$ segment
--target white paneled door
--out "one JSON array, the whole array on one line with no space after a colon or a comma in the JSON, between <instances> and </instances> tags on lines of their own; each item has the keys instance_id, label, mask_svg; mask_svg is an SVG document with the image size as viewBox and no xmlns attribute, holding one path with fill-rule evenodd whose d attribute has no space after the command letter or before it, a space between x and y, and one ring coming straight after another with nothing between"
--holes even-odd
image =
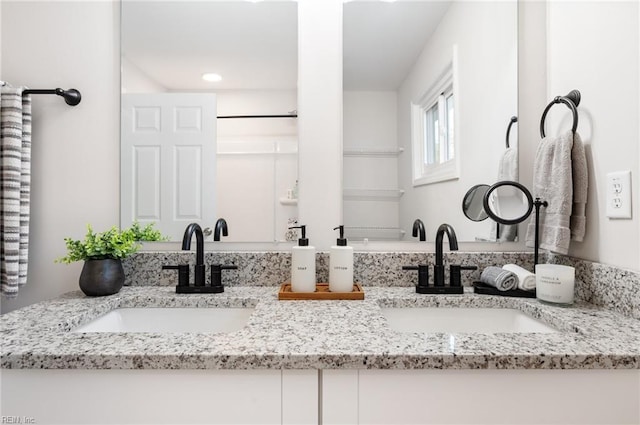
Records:
<instances>
[{"instance_id":1,"label":"white paneled door","mask_svg":"<svg viewBox=\"0 0 640 425\"><path fill-rule=\"evenodd\" d=\"M158 93L154 94L122 94L121 151L121 227L128 227L135 219L142 224L157 222L156 227L173 240L181 240L184 229L190 222L197 222L204 228L213 226L216 218L215 191L216 161L216 94L176 93Z\"/></svg>"}]
</instances>

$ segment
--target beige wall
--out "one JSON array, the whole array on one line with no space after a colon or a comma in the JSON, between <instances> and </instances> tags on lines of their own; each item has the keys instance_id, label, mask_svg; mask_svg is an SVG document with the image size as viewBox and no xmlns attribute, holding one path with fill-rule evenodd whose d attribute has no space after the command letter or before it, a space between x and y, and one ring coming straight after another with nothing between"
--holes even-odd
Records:
<instances>
[{"instance_id":1,"label":"beige wall","mask_svg":"<svg viewBox=\"0 0 640 425\"><path fill-rule=\"evenodd\" d=\"M1 78L15 85L28 85L33 88L76 87L82 91L83 102L72 109L56 96L39 96L34 100L32 210L29 283L21 291L18 300L1 300L4 312L76 289L81 265L54 265L54 259L65 254L64 237L82 237L87 223L103 229L119 222L119 53L117 4L109 2L16 2L3 0L1 4ZM544 3L521 2L519 125L523 181L530 183L531 171L527 170L537 142L537 121L549 97L575 87L583 91L582 121L591 131L580 129L588 139L592 171L587 241L571 250L574 256L640 270L639 219L613 221L604 217L604 173L632 168L634 183L634 212L638 207L639 140L638 119L638 59L639 47L637 2L628 2L629 12L612 15L603 1L589 7L601 7L582 21L581 9L569 13L564 24L559 10L551 12L550 38L549 89L545 77ZM316 0L302 0L299 78L301 197L317 191L323 196L301 199L300 217L312 225L320 246L333 242L333 233L317 234L336 220L341 210L341 193L334 180L341 172L341 135L336 131L341 122L341 28L337 6L333 0L323 9ZM598 56L599 52L615 55L618 49L625 63L611 68ZM601 39L620 32L623 21L632 27L620 35L623 48L609 45ZM581 60L568 61L560 52L578 46L583 53ZM465 250L501 250L500 245L464 245ZM329 91L319 83L329 74L334 77L328 80ZM326 186L318 176L332 175L330 185ZM576 2L570 7L581 8L585 2ZM321 39L325 30L328 40ZM595 68L603 74L590 72ZM608 22L616 28L606 28ZM322 24L332 20L334 25ZM315 55L316 48L323 56Z\"/></svg>"}]
</instances>

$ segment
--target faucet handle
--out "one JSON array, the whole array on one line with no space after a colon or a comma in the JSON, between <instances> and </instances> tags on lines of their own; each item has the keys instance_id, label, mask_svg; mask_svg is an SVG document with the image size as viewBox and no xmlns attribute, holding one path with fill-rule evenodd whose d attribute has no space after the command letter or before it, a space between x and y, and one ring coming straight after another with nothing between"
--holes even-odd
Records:
<instances>
[{"instance_id":1,"label":"faucet handle","mask_svg":"<svg viewBox=\"0 0 640 425\"><path fill-rule=\"evenodd\" d=\"M402 266L402 270L418 270L418 283L416 287L416 292L420 293L421 289L427 288L429 285L429 265L419 265L415 266Z\"/></svg>"},{"instance_id":2,"label":"faucet handle","mask_svg":"<svg viewBox=\"0 0 640 425\"><path fill-rule=\"evenodd\" d=\"M164 270L178 270L178 286L189 286L189 265L163 265L162 268Z\"/></svg>"},{"instance_id":3,"label":"faucet handle","mask_svg":"<svg viewBox=\"0 0 640 425\"><path fill-rule=\"evenodd\" d=\"M461 271L466 270L466 271L477 270L478 267L474 265L469 266L457 265L450 265L450 286L454 287L458 287L462 286Z\"/></svg>"},{"instance_id":4,"label":"faucet handle","mask_svg":"<svg viewBox=\"0 0 640 425\"><path fill-rule=\"evenodd\" d=\"M236 265L230 265L212 264L211 267L211 285L213 289L213 292L218 293L224 292L224 288L222 284L222 270L234 270L239 267Z\"/></svg>"}]
</instances>

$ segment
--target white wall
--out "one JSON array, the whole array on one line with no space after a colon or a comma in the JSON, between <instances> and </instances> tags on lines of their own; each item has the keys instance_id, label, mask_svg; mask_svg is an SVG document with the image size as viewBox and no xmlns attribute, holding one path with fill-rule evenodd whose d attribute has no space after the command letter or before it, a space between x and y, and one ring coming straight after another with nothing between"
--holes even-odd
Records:
<instances>
[{"instance_id":1,"label":"white wall","mask_svg":"<svg viewBox=\"0 0 640 425\"><path fill-rule=\"evenodd\" d=\"M572 242L569 254L577 257L639 270L640 233L639 186L640 99L638 95L640 88L640 17L638 1L622 1L565 2L556 0L549 2L547 19L548 84L547 101L558 95L564 95L572 89L578 89L582 95L579 111L579 132L586 146L589 176L586 235L583 243ZM606 173L632 169L632 219L611 219L606 217ZM553 106L549 114L547 134L556 134L571 127L571 112L563 105ZM530 158L522 158L526 164Z\"/></svg>"},{"instance_id":2,"label":"white wall","mask_svg":"<svg viewBox=\"0 0 640 425\"><path fill-rule=\"evenodd\" d=\"M139 68L125 57L121 57L121 93L157 93L166 92L167 88L158 83L153 80Z\"/></svg>"},{"instance_id":3,"label":"white wall","mask_svg":"<svg viewBox=\"0 0 640 425\"><path fill-rule=\"evenodd\" d=\"M298 5L299 28L298 53L299 157L299 219L302 224L306 224L311 245L325 250L335 243L335 235L331 229L342 223L342 34L342 0L299 0Z\"/></svg>"},{"instance_id":4,"label":"white wall","mask_svg":"<svg viewBox=\"0 0 640 425\"><path fill-rule=\"evenodd\" d=\"M107 228L119 222L119 32L115 30L118 18L117 4L110 2L22 2L2 1L2 78L15 86L25 85L34 88L77 88L82 93L82 102L76 107L67 106L61 97L50 95L33 96L32 174L31 199L31 232L29 254L29 279L15 300L1 300L3 312L46 299L77 288L81 264L70 265L54 264L54 260L66 253L63 237L83 237L88 222L98 229Z\"/></svg>"},{"instance_id":5,"label":"white wall","mask_svg":"<svg viewBox=\"0 0 640 425\"><path fill-rule=\"evenodd\" d=\"M515 37L509 36L517 33L516 23L513 18L516 14L516 3L502 2L453 2L436 31L431 36L412 70L398 91L398 115L399 143L406 153L400 156L400 186L407 191L401 200L400 213L401 227L409 227L415 218L421 218L426 225L428 239L433 240L435 231L440 223L453 223L459 240L472 241L476 237L489 237L490 225L488 221L477 223L466 219L461 210L461 202L467 190L477 183L493 184L497 180L499 160L505 148L505 132L511 116L517 115L517 71L517 42ZM461 172L460 179L414 187L412 181L411 144L411 103L417 103L424 94L436 81L452 61L454 44L457 46L457 64L458 74L453 77L457 83L458 141ZM490 116L496 119L479 119L478 116Z\"/></svg>"}]
</instances>

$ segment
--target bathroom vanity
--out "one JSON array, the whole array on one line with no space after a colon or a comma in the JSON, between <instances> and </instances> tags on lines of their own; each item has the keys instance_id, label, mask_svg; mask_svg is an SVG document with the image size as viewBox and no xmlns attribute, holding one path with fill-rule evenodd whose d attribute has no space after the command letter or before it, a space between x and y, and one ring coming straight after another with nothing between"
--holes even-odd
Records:
<instances>
[{"instance_id":1,"label":"bathroom vanity","mask_svg":"<svg viewBox=\"0 0 640 425\"><path fill-rule=\"evenodd\" d=\"M497 423L637 423L640 418L640 321L586 303L562 309L530 299L477 295L468 291L461 295L420 295L411 287L365 287L364 301L278 301L276 287L227 287L222 295L176 294L173 286L136 286L107 297L89 298L77 291L2 316L2 415L32 416L38 423L270 423ZM212 332L120 331L73 332L76 328L118 308L253 309L238 330ZM421 332L392 323L385 314L387 308L416 311L425 308L511 309L551 327L545 331Z\"/></svg>"}]
</instances>

